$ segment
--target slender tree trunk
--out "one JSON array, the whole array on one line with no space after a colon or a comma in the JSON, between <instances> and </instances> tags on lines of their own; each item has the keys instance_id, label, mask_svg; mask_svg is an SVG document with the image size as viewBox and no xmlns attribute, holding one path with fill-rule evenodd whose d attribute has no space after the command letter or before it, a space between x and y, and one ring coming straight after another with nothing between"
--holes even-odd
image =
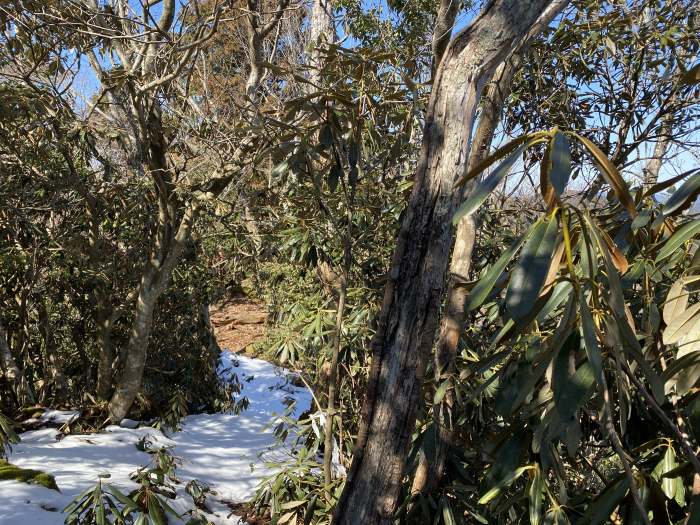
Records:
<instances>
[{"instance_id":1,"label":"slender tree trunk","mask_svg":"<svg viewBox=\"0 0 700 525\"><path fill-rule=\"evenodd\" d=\"M432 42L432 77L434 77L450 41L453 28L461 4L461 0L440 0L433 33Z\"/></svg>"},{"instance_id":2,"label":"slender tree trunk","mask_svg":"<svg viewBox=\"0 0 700 525\"><path fill-rule=\"evenodd\" d=\"M336 320L333 341L333 351L328 381L328 400L326 414L326 422L324 440L324 476L326 485L330 485L332 478L333 436L334 421L336 414L336 398L339 387L339 379L338 368L339 356L342 344L342 330L346 304L348 282L352 259L352 208L354 201L354 188L352 188L348 199L347 224L344 234L343 243L343 262L340 275L337 280L338 299L336 311Z\"/></svg>"},{"instance_id":3,"label":"slender tree trunk","mask_svg":"<svg viewBox=\"0 0 700 525\"><path fill-rule=\"evenodd\" d=\"M98 398L104 401L108 400L112 394L113 382L113 369L115 354L111 336L112 330L111 316L107 314L104 308L98 306L98 310L96 319L97 323L97 337L99 352L97 385L96 389Z\"/></svg>"},{"instance_id":4,"label":"slender tree trunk","mask_svg":"<svg viewBox=\"0 0 700 525\"><path fill-rule=\"evenodd\" d=\"M328 402L325 417L323 471L324 469L324 479L327 486L332 482L332 461L334 444L333 435L334 420L336 415L336 395L338 387L338 364L342 341L342 329L346 303L347 287L346 274L341 278L336 314L336 320L333 339L333 351L329 376L328 391Z\"/></svg>"},{"instance_id":5,"label":"slender tree trunk","mask_svg":"<svg viewBox=\"0 0 700 525\"><path fill-rule=\"evenodd\" d=\"M310 64L312 68L310 72L310 81L314 84L318 84L320 80L320 70L323 65L323 55L320 48L325 44L335 43L337 39L333 14L333 0L313 0L309 30L309 45L311 46L310 57Z\"/></svg>"},{"instance_id":6,"label":"slender tree trunk","mask_svg":"<svg viewBox=\"0 0 700 525\"><path fill-rule=\"evenodd\" d=\"M9 346L7 334L2 324L0 324L0 370L2 370L14 393L18 406L36 403L36 397L31 386L25 377L14 358Z\"/></svg>"},{"instance_id":7,"label":"slender tree trunk","mask_svg":"<svg viewBox=\"0 0 700 525\"><path fill-rule=\"evenodd\" d=\"M435 355L435 375L436 385L452 378L455 372L455 363L460 335L465 324L466 314L465 310L468 293L462 283L468 281L476 235L477 227L474 215L469 215L462 218L457 226L450 266L450 275L447 294L447 308L441 323ZM481 112L475 133L469 160L469 169L477 164L488 154L500 117L504 102L511 90L512 81L522 62L522 52L516 52L496 70L493 81L486 88L481 100ZM454 424L452 412L456 402L453 389L449 388L442 401L433 407L436 429L435 457L429 458L421 453L412 488L412 493L431 492L438 485L443 474L448 452L454 440ZM467 196L473 188L473 183L469 183L463 187L463 197Z\"/></svg>"},{"instance_id":8,"label":"slender tree trunk","mask_svg":"<svg viewBox=\"0 0 700 525\"><path fill-rule=\"evenodd\" d=\"M108 407L110 418L113 422L118 423L126 416L141 387L143 379L143 373L147 356L147 348L153 323L153 317L155 306L159 297L167 287L173 270L180 260L186 244L190 240L192 227L196 213L196 208L190 205L185 211L177 232L163 263L159 264L159 259L152 258L142 276L135 308L135 315L127 348L126 357L121 376L112 396Z\"/></svg>"},{"instance_id":9,"label":"slender tree trunk","mask_svg":"<svg viewBox=\"0 0 700 525\"><path fill-rule=\"evenodd\" d=\"M491 77L496 67L520 42L551 2L547 0L524 2L513 0L498 0L487 4L480 16L451 42L438 69L427 113L421 155L418 163L413 189L400 232L375 336L372 343L373 355L367 392L351 470L334 517L334 524L390 524L396 507L404 474L407 449L414 429L426 361L432 347L445 285L445 277L452 245L453 230L451 219L462 193L453 189L454 182L466 172L471 132L475 113L484 83Z\"/></svg>"},{"instance_id":10,"label":"slender tree trunk","mask_svg":"<svg viewBox=\"0 0 700 525\"><path fill-rule=\"evenodd\" d=\"M649 159L643 170L643 184L644 188L648 188L657 183L660 169L670 145L670 139L672 131L673 117L673 113L668 113L662 123L661 130L655 146L652 158Z\"/></svg>"},{"instance_id":11,"label":"slender tree trunk","mask_svg":"<svg viewBox=\"0 0 700 525\"><path fill-rule=\"evenodd\" d=\"M54 341L52 335L49 316L45 303L41 302L38 307L39 321L39 326L43 341L44 349L44 376L50 379L44 386L40 395L42 404L47 396L51 395L54 401L63 399L66 392L66 384L65 379L57 361Z\"/></svg>"}]
</instances>

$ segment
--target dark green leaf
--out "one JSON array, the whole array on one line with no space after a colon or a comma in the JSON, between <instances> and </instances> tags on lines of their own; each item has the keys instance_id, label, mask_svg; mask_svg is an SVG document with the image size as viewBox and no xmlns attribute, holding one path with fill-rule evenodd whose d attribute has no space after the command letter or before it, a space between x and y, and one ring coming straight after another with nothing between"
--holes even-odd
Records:
<instances>
[{"instance_id":1,"label":"dark green leaf","mask_svg":"<svg viewBox=\"0 0 700 525\"><path fill-rule=\"evenodd\" d=\"M479 279L477 283L470 291L466 308L467 313L481 306L488 297L499 277L501 276L507 265L528 236L532 235L534 229L539 222L532 225L526 234L515 241L488 270L484 276Z\"/></svg>"},{"instance_id":2,"label":"dark green leaf","mask_svg":"<svg viewBox=\"0 0 700 525\"><path fill-rule=\"evenodd\" d=\"M569 140L563 133L557 132L554 137L552 143L552 149L551 156L552 168L550 174L551 183L558 197L560 197L564 192L571 173L571 156Z\"/></svg>"},{"instance_id":3,"label":"dark green leaf","mask_svg":"<svg viewBox=\"0 0 700 525\"><path fill-rule=\"evenodd\" d=\"M526 146L521 146L501 163L490 175L478 183L470 193L466 201L461 204L453 216L452 222L456 225L462 217L470 214L480 207L490 194L494 190L507 174L515 163L520 157Z\"/></svg>"},{"instance_id":4,"label":"dark green leaf","mask_svg":"<svg viewBox=\"0 0 700 525\"><path fill-rule=\"evenodd\" d=\"M670 197L664 204L662 211L663 216L667 217L690 206L700 192L700 173L696 173L687 179Z\"/></svg>"},{"instance_id":5,"label":"dark green leaf","mask_svg":"<svg viewBox=\"0 0 700 525\"><path fill-rule=\"evenodd\" d=\"M506 295L506 305L509 315L515 320L522 318L530 311L537 300L544 284L558 237L559 227L556 215L552 214L544 221L538 224L523 248L519 261L512 274Z\"/></svg>"},{"instance_id":6,"label":"dark green leaf","mask_svg":"<svg viewBox=\"0 0 700 525\"><path fill-rule=\"evenodd\" d=\"M684 225L673 233L671 237L667 239L663 246L659 251L655 260L656 264L657 263L676 252L684 243L695 236L700 230L700 220L694 220Z\"/></svg>"}]
</instances>

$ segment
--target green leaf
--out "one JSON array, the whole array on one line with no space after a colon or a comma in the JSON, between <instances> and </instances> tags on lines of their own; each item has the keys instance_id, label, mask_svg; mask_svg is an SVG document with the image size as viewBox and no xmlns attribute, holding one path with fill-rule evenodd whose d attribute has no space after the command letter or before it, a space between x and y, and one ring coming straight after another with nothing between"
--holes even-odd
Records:
<instances>
[{"instance_id":1,"label":"green leaf","mask_svg":"<svg viewBox=\"0 0 700 525\"><path fill-rule=\"evenodd\" d=\"M567 424L575 419L578 410L588 399L595 383L595 377L592 365L586 360L576 371L567 384L564 385L558 398L555 398L555 406L558 414L563 423Z\"/></svg>"},{"instance_id":2,"label":"green leaf","mask_svg":"<svg viewBox=\"0 0 700 525\"><path fill-rule=\"evenodd\" d=\"M559 230L558 221L556 215L552 214L544 221L538 224L523 248L520 258L512 274L506 294L506 307L510 316L515 320L525 317L537 300L545 281L556 244Z\"/></svg>"},{"instance_id":3,"label":"green leaf","mask_svg":"<svg viewBox=\"0 0 700 525\"><path fill-rule=\"evenodd\" d=\"M671 216L674 212L681 211L691 204L700 192L700 173L697 173L690 177L671 195L662 208L662 215L665 217Z\"/></svg>"},{"instance_id":4,"label":"green leaf","mask_svg":"<svg viewBox=\"0 0 700 525\"><path fill-rule=\"evenodd\" d=\"M600 495L590 502L584 514L577 524L586 525L602 525L608 522L610 516L615 509L622 501L629 489L629 481L627 477L622 475L608 485Z\"/></svg>"},{"instance_id":5,"label":"green leaf","mask_svg":"<svg viewBox=\"0 0 700 525\"><path fill-rule=\"evenodd\" d=\"M673 235L667 240L659 251L655 260L657 264L674 253L687 241L696 235L700 230L700 219L689 222L673 233Z\"/></svg>"},{"instance_id":6,"label":"green leaf","mask_svg":"<svg viewBox=\"0 0 700 525\"><path fill-rule=\"evenodd\" d=\"M558 197L563 194L569 179L571 172L571 156L569 140L563 133L557 131L552 141L552 149L551 156L552 168L550 174L550 179L553 187Z\"/></svg>"},{"instance_id":7,"label":"green leaf","mask_svg":"<svg viewBox=\"0 0 700 525\"><path fill-rule=\"evenodd\" d=\"M515 241L488 270L484 276L480 278L469 294L466 310L468 312L480 307L489 296L499 277L501 276L507 265L528 236L531 235L535 227L539 221L532 225L526 234Z\"/></svg>"},{"instance_id":8,"label":"green leaf","mask_svg":"<svg viewBox=\"0 0 700 525\"><path fill-rule=\"evenodd\" d=\"M583 292L579 292L579 299L581 315L582 327L585 348L588 359L593 369L596 380L601 387L604 383L603 376L602 356L598 345L595 327L589 307L585 298Z\"/></svg>"},{"instance_id":9,"label":"green leaf","mask_svg":"<svg viewBox=\"0 0 700 525\"><path fill-rule=\"evenodd\" d=\"M321 144L325 146L329 146L333 144L333 136L330 124L325 122L319 133L319 140Z\"/></svg>"},{"instance_id":10,"label":"green leaf","mask_svg":"<svg viewBox=\"0 0 700 525\"><path fill-rule=\"evenodd\" d=\"M288 169L289 165L287 160L285 160L275 166L272 170L272 175L275 176L280 176L286 173Z\"/></svg>"},{"instance_id":11,"label":"green leaf","mask_svg":"<svg viewBox=\"0 0 700 525\"><path fill-rule=\"evenodd\" d=\"M668 326L676 318L680 316L686 310L688 303L689 293L685 287L686 282L685 282L684 278L680 278L671 286L667 295L663 310L663 320Z\"/></svg>"},{"instance_id":12,"label":"green leaf","mask_svg":"<svg viewBox=\"0 0 700 525\"><path fill-rule=\"evenodd\" d=\"M667 345L676 343L686 336L691 334L700 335L700 315L697 315L700 310L700 303L696 303L674 319L666 328L662 336L663 343Z\"/></svg>"},{"instance_id":13,"label":"green leaf","mask_svg":"<svg viewBox=\"0 0 700 525\"><path fill-rule=\"evenodd\" d=\"M560 506L550 509L545 516L544 525L570 525L570 522L566 514Z\"/></svg>"},{"instance_id":14,"label":"green leaf","mask_svg":"<svg viewBox=\"0 0 700 525\"><path fill-rule=\"evenodd\" d=\"M632 218L636 217L636 208L633 199L630 194L626 183L619 173L617 169L602 151L588 139L580 135L575 134L578 140L584 145L596 162L601 174L606 181L611 187Z\"/></svg>"},{"instance_id":15,"label":"green leaf","mask_svg":"<svg viewBox=\"0 0 700 525\"><path fill-rule=\"evenodd\" d=\"M539 379L543 376L549 363L549 360L543 360L535 366L529 361L522 359L510 366L515 367L515 373L507 377L503 376L499 379L499 387L496 395L494 408L499 415L506 416L511 415L526 399L532 392Z\"/></svg>"},{"instance_id":16,"label":"green leaf","mask_svg":"<svg viewBox=\"0 0 700 525\"><path fill-rule=\"evenodd\" d=\"M280 507L281 510L287 510L295 508L300 506L306 503L306 501L304 500L296 500L294 501L283 503Z\"/></svg>"},{"instance_id":17,"label":"green leaf","mask_svg":"<svg viewBox=\"0 0 700 525\"><path fill-rule=\"evenodd\" d=\"M477 176L493 163L509 154L521 145L527 143L525 146L521 146L521 149L540 142L550 134L546 131L524 135L513 140L498 149L480 162L454 184L454 188L460 187L470 180Z\"/></svg>"},{"instance_id":18,"label":"green leaf","mask_svg":"<svg viewBox=\"0 0 700 525\"><path fill-rule=\"evenodd\" d=\"M335 162L331 167L328 178L328 182L329 188L331 192L335 192L337 188L339 181L342 176L343 172L342 168Z\"/></svg>"},{"instance_id":19,"label":"green leaf","mask_svg":"<svg viewBox=\"0 0 700 525\"><path fill-rule=\"evenodd\" d=\"M555 285L551 295L542 309L537 315L536 320L538 323L542 323L554 317L557 313L556 309L566 300L570 297L573 287L569 281L561 281Z\"/></svg>"},{"instance_id":20,"label":"green leaf","mask_svg":"<svg viewBox=\"0 0 700 525\"><path fill-rule=\"evenodd\" d=\"M436 405L440 403L444 397L447 391L451 385L451 380L446 378L440 385L436 391L434 397L433 403Z\"/></svg>"},{"instance_id":21,"label":"green leaf","mask_svg":"<svg viewBox=\"0 0 700 525\"><path fill-rule=\"evenodd\" d=\"M541 470L538 464L534 466L534 475L528 491L529 507L530 525L539 525L541 520L542 508L542 494L544 490L544 482Z\"/></svg>"},{"instance_id":22,"label":"green leaf","mask_svg":"<svg viewBox=\"0 0 700 525\"><path fill-rule=\"evenodd\" d=\"M456 525L456 521L451 507L447 500L443 499L442 508L442 512L443 520L445 525Z\"/></svg>"},{"instance_id":23,"label":"green leaf","mask_svg":"<svg viewBox=\"0 0 700 525\"><path fill-rule=\"evenodd\" d=\"M462 217L470 214L480 207L490 194L494 190L507 174L515 163L520 157L526 146L521 146L500 164L493 173L478 183L470 193L466 201L461 204L453 216L452 222L456 225Z\"/></svg>"},{"instance_id":24,"label":"green leaf","mask_svg":"<svg viewBox=\"0 0 700 525\"><path fill-rule=\"evenodd\" d=\"M654 469L652 473L652 478L660 482L661 489L668 499L676 499L682 508L685 503L685 489L682 477L665 477L664 475L675 469L678 465L675 450L669 444L661 460Z\"/></svg>"},{"instance_id":25,"label":"green leaf","mask_svg":"<svg viewBox=\"0 0 700 525\"><path fill-rule=\"evenodd\" d=\"M509 486L520 477L521 477L524 472L533 468L533 466L529 465L518 468L510 474L501 479L497 484L483 495L478 501L479 504L486 504L499 495L503 489Z\"/></svg>"}]
</instances>

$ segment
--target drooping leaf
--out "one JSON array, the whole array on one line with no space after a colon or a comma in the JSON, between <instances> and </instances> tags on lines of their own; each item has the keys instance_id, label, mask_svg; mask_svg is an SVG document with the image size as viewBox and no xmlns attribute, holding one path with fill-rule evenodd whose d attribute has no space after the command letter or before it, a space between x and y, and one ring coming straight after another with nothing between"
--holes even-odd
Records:
<instances>
[{"instance_id":1,"label":"drooping leaf","mask_svg":"<svg viewBox=\"0 0 700 525\"><path fill-rule=\"evenodd\" d=\"M610 516L615 509L623 500L629 489L629 481L627 477L622 475L609 484L595 499L591 501L582 517L577 523L584 525L601 525L608 522Z\"/></svg>"},{"instance_id":2,"label":"drooping leaf","mask_svg":"<svg viewBox=\"0 0 700 525\"><path fill-rule=\"evenodd\" d=\"M566 299L570 297L573 288L570 281L561 281L555 285L552 293L547 302L542 309L537 315L536 319L538 323L542 323L556 315L556 310Z\"/></svg>"},{"instance_id":3,"label":"drooping leaf","mask_svg":"<svg viewBox=\"0 0 700 525\"><path fill-rule=\"evenodd\" d=\"M685 283L683 278L676 280L669 290L663 310L663 320L668 325L676 318L684 312L688 304L689 295L687 290L685 288Z\"/></svg>"},{"instance_id":4,"label":"drooping leaf","mask_svg":"<svg viewBox=\"0 0 700 525\"><path fill-rule=\"evenodd\" d=\"M528 232L513 243L487 271L485 275L479 279L475 286L470 291L466 308L467 313L481 306L488 297L496 283L510 261L526 239L532 234L535 226L540 223L535 223L529 228Z\"/></svg>"},{"instance_id":5,"label":"drooping leaf","mask_svg":"<svg viewBox=\"0 0 700 525\"><path fill-rule=\"evenodd\" d=\"M520 477L521 477L523 473L533 468L533 467L531 465L520 467L506 476L482 496L478 501L479 504L486 504L499 495L502 490L510 485Z\"/></svg>"},{"instance_id":6,"label":"drooping leaf","mask_svg":"<svg viewBox=\"0 0 700 525\"><path fill-rule=\"evenodd\" d=\"M559 229L558 220L555 214L551 214L544 222L539 223L523 247L520 258L512 274L506 294L506 304L507 310L512 319L517 320L523 318L533 307L538 298L544 284L553 252L555 248Z\"/></svg>"},{"instance_id":7,"label":"drooping leaf","mask_svg":"<svg viewBox=\"0 0 700 525\"><path fill-rule=\"evenodd\" d=\"M582 327L584 343L588 359L593 369L596 380L600 386L604 385L602 359L600 349L598 345L596 331L593 319L585 297L583 296L583 292L579 292L579 302L580 306Z\"/></svg>"},{"instance_id":8,"label":"drooping leaf","mask_svg":"<svg viewBox=\"0 0 700 525\"><path fill-rule=\"evenodd\" d=\"M700 173L696 173L687 179L670 197L663 206L662 210L662 214L664 217L668 217L677 212L684 210L694 202L700 192Z\"/></svg>"},{"instance_id":9,"label":"drooping leaf","mask_svg":"<svg viewBox=\"0 0 700 525\"><path fill-rule=\"evenodd\" d=\"M678 182L684 179L690 175L698 171L698 168L693 168L682 173L676 176L653 185L649 189L644 192L643 197L644 198L654 195L667 189L673 186Z\"/></svg>"},{"instance_id":10,"label":"drooping leaf","mask_svg":"<svg viewBox=\"0 0 700 525\"><path fill-rule=\"evenodd\" d=\"M329 146L333 144L333 136L331 126L329 123L324 123L319 132L319 142L325 146Z\"/></svg>"},{"instance_id":11,"label":"drooping leaf","mask_svg":"<svg viewBox=\"0 0 700 525\"><path fill-rule=\"evenodd\" d=\"M677 359L661 373L661 378L664 382L666 391L670 391L675 384L676 378L679 374L684 373L691 368L694 368L700 366L700 352L690 352Z\"/></svg>"},{"instance_id":12,"label":"drooping leaf","mask_svg":"<svg viewBox=\"0 0 700 525\"><path fill-rule=\"evenodd\" d=\"M562 421L566 424L573 422L578 409L589 399L595 382L595 373L591 364L587 361L581 365L570 379L568 383L564 385L561 393L555 403L556 409Z\"/></svg>"},{"instance_id":13,"label":"drooping leaf","mask_svg":"<svg viewBox=\"0 0 700 525\"><path fill-rule=\"evenodd\" d=\"M331 192L335 192L337 188L339 181L343 174L342 168L336 163L333 163L330 169L328 177L328 185Z\"/></svg>"},{"instance_id":14,"label":"drooping leaf","mask_svg":"<svg viewBox=\"0 0 700 525\"><path fill-rule=\"evenodd\" d=\"M676 343L686 336L693 335L700 336L700 303L697 303L686 310L680 315L672 320L667 326L662 336L663 343L667 345Z\"/></svg>"},{"instance_id":15,"label":"drooping leaf","mask_svg":"<svg viewBox=\"0 0 700 525\"><path fill-rule=\"evenodd\" d=\"M544 525L571 525L568 517L564 511L560 506L552 508L547 512L545 516Z\"/></svg>"},{"instance_id":16,"label":"drooping leaf","mask_svg":"<svg viewBox=\"0 0 700 525\"><path fill-rule=\"evenodd\" d=\"M555 196L555 192L550 180L550 175L552 168L552 140L547 141L540 168L540 191L542 195L548 211L551 210L556 202Z\"/></svg>"},{"instance_id":17,"label":"drooping leaf","mask_svg":"<svg viewBox=\"0 0 700 525\"><path fill-rule=\"evenodd\" d=\"M582 143L591 154L600 169L600 172L606 181L611 187L619 200L633 219L636 215L636 207L633 199L630 194L626 183L619 173L617 169L602 151L588 139L580 135L576 134L577 139Z\"/></svg>"},{"instance_id":18,"label":"drooping leaf","mask_svg":"<svg viewBox=\"0 0 700 525\"><path fill-rule=\"evenodd\" d=\"M504 416L508 416L514 413L522 404L533 391L537 383L544 374L549 363L549 360L542 360L536 365L525 359L512 364L513 373L508 376L502 376L499 382L499 388L495 400L495 409L497 413Z\"/></svg>"},{"instance_id":19,"label":"drooping leaf","mask_svg":"<svg viewBox=\"0 0 700 525\"><path fill-rule=\"evenodd\" d=\"M289 163L285 160L276 165L272 170L272 175L275 176L280 176L286 173L289 167Z\"/></svg>"},{"instance_id":20,"label":"drooping leaf","mask_svg":"<svg viewBox=\"0 0 700 525\"><path fill-rule=\"evenodd\" d=\"M436 391L434 397L433 404L437 405L441 402L451 385L452 383L450 379L445 379L440 385Z\"/></svg>"},{"instance_id":21,"label":"drooping leaf","mask_svg":"<svg viewBox=\"0 0 700 525\"><path fill-rule=\"evenodd\" d=\"M513 165L520 157L526 146L521 146L501 163L490 175L478 183L471 192L466 200L458 208L453 217L452 221L455 225L459 222L461 218L472 213L479 208L492 192L509 172Z\"/></svg>"},{"instance_id":22,"label":"drooping leaf","mask_svg":"<svg viewBox=\"0 0 700 525\"><path fill-rule=\"evenodd\" d=\"M681 507L685 504L685 487L682 477L666 477L664 475L672 471L679 465L673 447L669 445L666 450L661 460L653 470L652 476L655 480L660 481L660 485L661 489L668 499L676 499Z\"/></svg>"},{"instance_id":23,"label":"drooping leaf","mask_svg":"<svg viewBox=\"0 0 700 525\"><path fill-rule=\"evenodd\" d=\"M663 246L659 251L654 262L658 263L676 252L680 246L700 232L700 219L685 224L675 232L673 234L669 239L667 239Z\"/></svg>"},{"instance_id":24,"label":"drooping leaf","mask_svg":"<svg viewBox=\"0 0 700 525\"><path fill-rule=\"evenodd\" d=\"M542 499L544 488L544 480L539 465L535 465L533 478L528 491L530 525L539 525L542 514Z\"/></svg>"},{"instance_id":25,"label":"drooping leaf","mask_svg":"<svg viewBox=\"0 0 700 525\"><path fill-rule=\"evenodd\" d=\"M460 187L470 180L477 176L492 164L497 161L505 157L522 145L528 143L524 148L535 143L548 135L548 131L523 135L507 143L488 156L471 169L454 184L454 188Z\"/></svg>"},{"instance_id":26,"label":"drooping leaf","mask_svg":"<svg viewBox=\"0 0 700 525\"><path fill-rule=\"evenodd\" d=\"M550 175L551 183L559 199L564 192L571 173L571 154L569 141L566 135L557 131L552 141L552 150L551 157L552 167Z\"/></svg>"}]
</instances>

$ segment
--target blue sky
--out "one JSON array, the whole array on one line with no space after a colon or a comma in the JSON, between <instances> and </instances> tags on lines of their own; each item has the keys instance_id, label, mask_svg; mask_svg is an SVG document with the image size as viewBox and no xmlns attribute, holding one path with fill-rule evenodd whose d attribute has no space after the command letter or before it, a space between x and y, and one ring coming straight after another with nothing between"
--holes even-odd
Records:
<instances>
[{"instance_id":1,"label":"blue sky","mask_svg":"<svg viewBox=\"0 0 700 525\"><path fill-rule=\"evenodd\" d=\"M84 107L85 101L98 89L98 82L87 61L83 58L80 65L80 71L76 80L76 90L78 97L77 101L78 107ZM662 166L661 179L669 178L697 164L697 162L690 153L684 152L672 161ZM367 9L375 9L380 12L382 17L395 18L388 7L385 0L364 0L363 6ZM472 9L459 15L454 32L457 32L469 24L476 14L476 10ZM136 13L142 13L141 0L129 0L129 4ZM160 15L163 7L159 4L150 9L151 14L156 20ZM627 170L631 173L640 172L642 163ZM177 6L178 12L188 0L177 0ZM654 144L647 144L642 150L653 150ZM346 40L344 45L354 45L351 41ZM338 31L342 31L341 26Z\"/></svg>"}]
</instances>

